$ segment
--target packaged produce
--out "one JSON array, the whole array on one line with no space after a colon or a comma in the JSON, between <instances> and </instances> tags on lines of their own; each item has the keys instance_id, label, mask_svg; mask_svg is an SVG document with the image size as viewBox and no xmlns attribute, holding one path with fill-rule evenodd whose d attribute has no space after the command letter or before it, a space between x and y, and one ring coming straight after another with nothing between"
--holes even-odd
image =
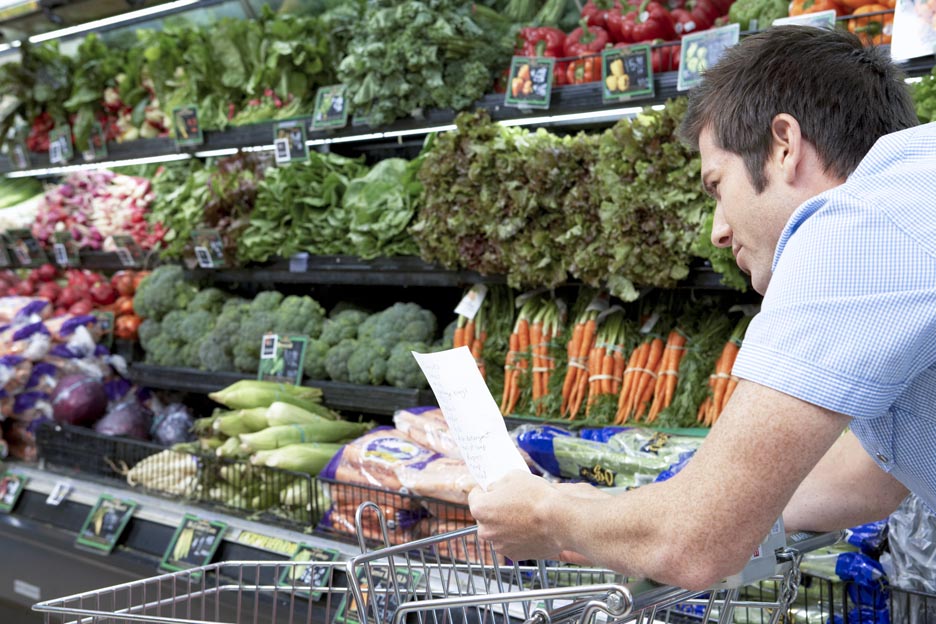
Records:
<instances>
[{"instance_id":1,"label":"packaged produce","mask_svg":"<svg viewBox=\"0 0 936 624\"><path fill-rule=\"evenodd\" d=\"M172 403L157 410L153 418L151 433L153 441L164 446L170 446L195 441L195 436L193 430L194 420L188 407L178 403Z\"/></svg>"},{"instance_id":2,"label":"packaged produce","mask_svg":"<svg viewBox=\"0 0 936 624\"><path fill-rule=\"evenodd\" d=\"M395 411L393 421L396 428L412 440L425 447L448 457L459 458L461 454L442 413L438 407L420 407Z\"/></svg>"},{"instance_id":3,"label":"packaged produce","mask_svg":"<svg viewBox=\"0 0 936 624\"><path fill-rule=\"evenodd\" d=\"M93 429L98 433L114 436L128 437L143 440L149 440L152 426L152 413L139 402L135 396L130 396L109 410L104 416L94 423Z\"/></svg>"}]
</instances>

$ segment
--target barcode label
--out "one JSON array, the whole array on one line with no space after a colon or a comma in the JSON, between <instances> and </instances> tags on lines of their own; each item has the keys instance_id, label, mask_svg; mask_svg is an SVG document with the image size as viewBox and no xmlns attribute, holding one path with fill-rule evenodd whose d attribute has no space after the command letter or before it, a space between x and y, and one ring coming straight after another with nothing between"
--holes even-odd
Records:
<instances>
[{"instance_id":1,"label":"barcode label","mask_svg":"<svg viewBox=\"0 0 936 624\"><path fill-rule=\"evenodd\" d=\"M214 263L211 254L207 248L202 246L195 246L194 250L199 268L210 269L214 267Z\"/></svg>"}]
</instances>

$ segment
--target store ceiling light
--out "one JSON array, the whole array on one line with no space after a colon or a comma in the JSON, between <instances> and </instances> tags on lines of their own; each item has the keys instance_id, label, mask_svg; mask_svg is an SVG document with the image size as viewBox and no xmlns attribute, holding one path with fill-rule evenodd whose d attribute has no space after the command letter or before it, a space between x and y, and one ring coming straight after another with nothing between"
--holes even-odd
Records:
<instances>
[{"instance_id":1,"label":"store ceiling light","mask_svg":"<svg viewBox=\"0 0 936 624\"><path fill-rule=\"evenodd\" d=\"M501 125L510 126L543 125L568 122L610 118L620 118L635 115L644 109L641 107L629 107L627 108L612 109L560 115L531 117L505 120L499 122Z\"/></svg>"},{"instance_id":2,"label":"store ceiling light","mask_svg":"<svg viewBox=\"0 0 936 624\"><path fill-rule=\"evenodd\" d=\"M202 0L177 0L172 2L125 13L118 15L36 35L29 37L30 44L62 38L119 24L125 22L146 17L153 17L166 12L173 11L196 4Z\"/></svg>"},{"instance_id":3,"label":"store ceiling light","mask_svg":"<svg viewBox=\"0 0 936 624\"><path fill-rule=\"evenodd\" d=\"M188 154L170 154L166 155L131 159L96 162L26 170L7 173L6 177L13 178L37 177L66 174L78 171L102 169L107 169L126 166L152 164L189 160L192 156Z\"/></svg>"},{"instance_id":4,"label":"store ceiling light","mask_svg":"<svg viewBox=\"0 0 936 624\"><path fill-rule=\"evenodd\" d=\"M922 82L923 78L921 77L909 77L905 79L906 84L915 84L921 82Z\"/></svg>"}]
</instances>

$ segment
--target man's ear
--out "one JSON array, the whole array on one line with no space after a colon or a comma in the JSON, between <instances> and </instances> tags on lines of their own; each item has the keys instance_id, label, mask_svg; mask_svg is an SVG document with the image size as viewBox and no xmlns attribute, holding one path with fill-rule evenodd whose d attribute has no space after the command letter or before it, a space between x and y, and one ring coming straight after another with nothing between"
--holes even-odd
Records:
<instances>
[{"instance_id":1,"label":"man's ear","mask_svg":"<svg viewBox=\"0 0 936 624\"><path fill-rule=\"evenodd\" d=\"M798 122L793 116L786 113L780 113L773 118L771 125L772 144L771 149L771 160L775 170L783 181L791 186L795 181L798 173L799 166L803 163L805 155L804 151L805 145L800 126Z\"/></svg>"}]
</instances>

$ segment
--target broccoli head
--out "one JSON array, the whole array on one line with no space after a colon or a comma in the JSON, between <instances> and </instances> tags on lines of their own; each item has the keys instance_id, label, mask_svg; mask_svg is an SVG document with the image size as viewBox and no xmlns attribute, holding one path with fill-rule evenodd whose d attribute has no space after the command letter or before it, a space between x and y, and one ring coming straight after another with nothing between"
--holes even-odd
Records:
<instances>
[{"instance_id":1,"label":"broccoli head","mask_svg":"<svg viewBox=\"0 0 936 624\"><path fill-rule=\"evenodd\" d=\"M333 316L325 321L321 333L321 339L331 346L338 344L342 339L353 338L357 337L359 326L367 319L367 314L359 310L352 309L348 309Z\"/></svg>"},{"instance_id":2,"label":"broccoli head","mask_svg":"<svg viewBox=\"0 0 936 624\"><path fill-rule=\"evenodd\" d=\"M164 333L154 336L150 341L150 348L146 350L146 362L160 366L172 367L183 366L184 362L182 351L183 344L170 338Z\"/></svg>"},{"instance_id":3,"label":"broccoli head","mask_svg":"<svg viewBox=\"0 0 936 624\"><path fill-rule=\"evenodd\" d=\"M244 303L240 303L235 305L226 305L217 319L212 333L219 342L221 342L230 351L239 339L242 321L247 317L248 306Z\"/></svg>"},{"instance_id":4,"label":"broccoli head","mask_svg":"<svg viewBox=\"0 0 936 624\"><path fill-rule=\"evenodd\" d=\"M199 353L201 340L196 341L186 342L180 349L180 358L183 366L191 368L199 368L201 363Z\"/></svg>"},{"instance_id":5,"label":"broccoli head","mask_svg":"<svg viewBox=\"0 0 936 624\"><path fill-rule=\"evenodd\" d=\"M235 370L234 358L228 343L215 331L210 334L200 341L198 350L199 366L202 370L213 372L231 371Z\"/></svg>"},{"instance_id":6,"label":"broccoli head","mask_svg":"<svg viewBox=\"0 0 936 624\"><path fill-rule=\"evenodd\" d=\"M185 322L188 317L188 313L183 310L172 310L163 318L161 323L162 329L162 333L171 340L182 343L185 339L183 335L183 327Z\"/></svg>"},{"instance_id":7,"label":"broccoli head","mask_svg":"<svg viewBox=\"0 0 936 624\"><path fill-rule=\"evenodd\" d=\"M277 310L284 298L283 294L277 291L262 291L250 302L250 310L251 314L262 312L273 312Z\"/></svg>"},{"instance_id":8,"label":"broccoli head","mask_svg":"<svg viewBox=\"0 0 936 624\"><path fill-rule=\"evenodd\" d=\"M197 287L185 281L183 269L177 265L164 265L155 269L152 273L142 280L134 296L134 308L137 314L146 319L162 320L169 312L186 308L197 295Z\"/></svg>"},{"instance_id":9,"label":"broccoli head","mask_svg":"<svg viewBox=\"0 0 936 624\"><path fill-rule=\"evenodd\" d=\"M325 360L325 368L330 378L335 381L344 382L349 382L348 360L354 352L357 346L357 341L352 339L346 339L328 350Z\"/></svg>"},{"instance_id":10,"label":"broccoli head","mask_svg":"<svg viewBox=\"0 0 936 624\"><path fill-rule=\"evenodd\" d=\"M413 303L397 303L377 314L370 317L361 325L358 335L359 339L368 339L376 341L391 349L399 342L415 342L430 343L435 334L437 326L435 315L430 311L424 309Z\"/></svg>"},{"instance_id":11,"label":"broccoli head","mask_svg":"<svg viewBox=\"0 0 936 624\"><path fill-rule=\"evenodd\" d=\"M217 314L221 312L228 298L226 293L217 288L211 287L202 290L198 292L186 308L190 311L205 311Z\"/></svg>"},{"instance_id":12,"label":"broccoli head","mask_svg":"<svg viewBox=\"0 0 936 624\"><path fill-rule=\"evenodd\" d=\"M411 352L414 351L423 353L431 351L428 345L422 342L400 342L392 350L387 363L386 382L391 385L402 388L412 388L423 389L428 387L428 383Z\"/></svg>"},{"instance_id":13,"label":"broccoli head","mask_svg":"<svg viewBox=\"0 0 936 624\"><path fill-rule=\"evenodd\" d=\"M141 346L145 352L151 350L151 341L162 332L161 324L157 321L152 319L147 319L141 323L138 329L138 334Z\"/></svg>"},{"instance_id":14,"label":"broccoli head","mask_svg":"<svg viewBox=\"0 0 936 624\"><path fill-rule=\"evenodd\" d=\"M322 339L311 339L307 344L304 362L304 373L306 377L315 380L323 380L328 378L328 374L325 368L325 360L331 346Z\"/></svg>"},{"instance_id":15,"label":"broccoli head","mask_svg":"<svg viewBox=\"0 0 936 624\"><path fill-rule=\"evenodd\" d=\"M274 332L285 335L293 334L307 336L311 338L316 338L320 335L325 316L324 310L313 298L306 296L289 296L282 300L276 311L277 317Z\"/></svg>"},{"instance_id":16,"label":"broccoli head","mask_svg":"<svg viewBox=\"0 0 936 624\"><path fill-rule=\"evenodd\" d=\"M204 310L186 311L185 316L182 320L178 332L185 342L193 344L201 340L214 329L216 322L215 314Z\"/></svg>"},{"instance_id":17,"label":"broccoli head","mask_svg":"<svg viewBox=\"0 0 936 624\"><path fill-rule=\"evenodd\" d=\"M442 338L435 346L446 349L452 349L454 342L454 334L459 320L455 319L444 329Z\"/></svg>"},{"instance_id":18,"label":"broccoli head","mask_svg":"<svg viewBox=\"0 0 936 624\"><path fill-rule=\"evenodd\" d=\"M236 369L245 372L252 372L256 370L259 364L260 347L263 335L274 330L276 317L276 313L271 311L259 312L252 312L241 319L237 340L233 347L233 352Z\"/></svg>"},{"instance_id":19,"label":"broccoli head","mask_svg":"<svg viewBox=\"0 0 936 624\"><path fill-rule=\"evenodd\" d=\"M364 317L369 316L371 312L355 304L347 302L339 302L333 307L329 313L329 318L335 318L339 315L349 311L354 311L362 313Z\"/></svg>"},{"instance_id":20,"label":"broccoli head","mask_svg":"<svg viewBox=\"0 0 936 624\"><path fill-rule=\"evenodd\" d=\"M355 349L347 361L348 376L351 383L362 385L383 385L387 372L387 359L390 351L380 343L373 341L358 341Z\"/></svg>"}]
</instances>

